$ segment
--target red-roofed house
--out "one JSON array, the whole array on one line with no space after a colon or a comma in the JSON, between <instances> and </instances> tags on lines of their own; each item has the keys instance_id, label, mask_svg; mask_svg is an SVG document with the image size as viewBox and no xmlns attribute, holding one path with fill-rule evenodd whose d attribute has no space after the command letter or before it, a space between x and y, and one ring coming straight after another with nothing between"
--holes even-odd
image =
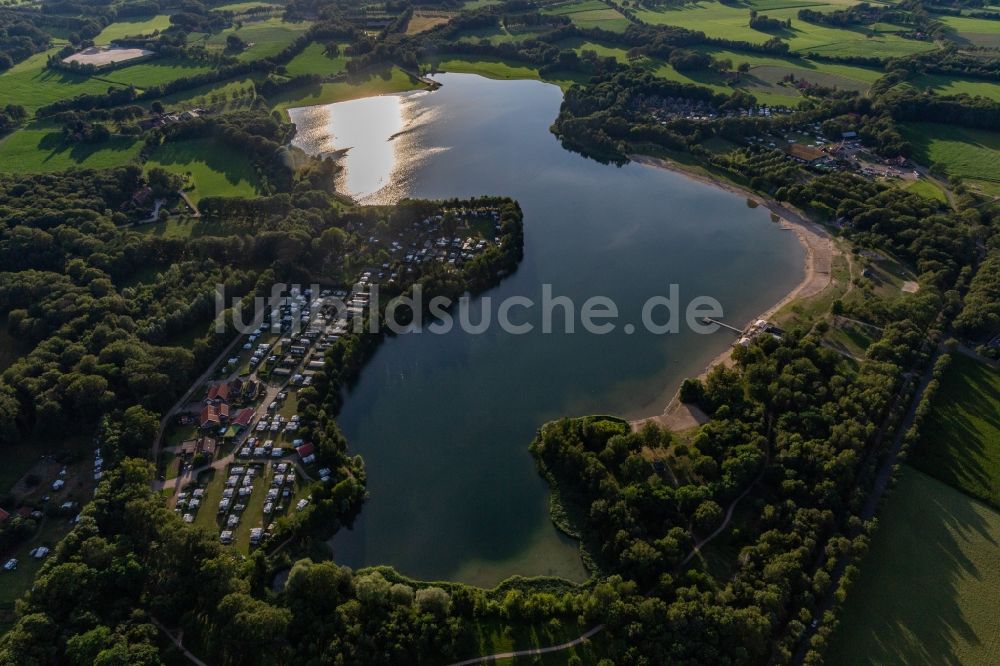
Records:
<instances>
[{"instance_id":1,"label":"red-roofed house","mask_svg":"<svg viewBox=\"0 0 1000 666\"><path fill-rule=\"evenodd\" d=\"M9 513L1 508L0 509L0 523L6 522L9 519L10 515Z\"/></svg>"},{"instance_id":2,"label":"red-roofed house","mask_svg":"<svg viewBox=\"0 0 1000 666\"><path fill-rule=\"evenodd\" d=\"M210 403L215 403L228 402L229 396L229 384L226 382L220 382L211 385L208 390L206 401Z\"/></svg>"},{"instance_id":3,"label":"red-roofed house","mask_svg":"<svg viewBox=\"0 0 1000 666\"><path fill-rule=\"evenodd\" d=\"M250 407L246 407L237 411L231 420L231 424L243 427L248 427L255 413L254 409Z\"/></svg>"},{"instance_id":4,"label":"red-roofed house","mask_svg":"<svg viewBox=\"0 0 1000 666\"><path fill-rule=\"evenodd\" d=\"M199 424L201 428L216 427L220 426L223 422L228 421L229 413L229 406L223 403L219 405L207 405L202 410L199 419Z\"/></svg>"},{"instance_id":5,"label":"red-roofed house","mask_svg":"<svg viewBox=\"0 0 1000 666\"><path fill-rule=\"evenodd\" d=\"M296 451L300 457L303 463L308 463L316 459L314 453L315 448L313 442L306 442L296 448Z\"/></svg>"}]
</instances>

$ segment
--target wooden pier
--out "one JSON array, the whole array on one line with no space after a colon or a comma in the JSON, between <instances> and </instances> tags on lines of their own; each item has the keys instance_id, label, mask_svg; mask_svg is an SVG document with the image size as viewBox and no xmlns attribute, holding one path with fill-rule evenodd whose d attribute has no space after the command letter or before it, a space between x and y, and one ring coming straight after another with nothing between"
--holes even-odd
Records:
<instances>
[{"instance_id":1,"label":"wooden pier","mask_svg":"<svg viewBox=\"0 0 1000 666\"><path fill-rule=\"evenodd\" d=\"M743 331L737 328L720 321L713 319L709 317L703 317L702 319L704 323L709 324L715 324L732 331L738 335L742 335Z\"/></svg>"}]
</instances>

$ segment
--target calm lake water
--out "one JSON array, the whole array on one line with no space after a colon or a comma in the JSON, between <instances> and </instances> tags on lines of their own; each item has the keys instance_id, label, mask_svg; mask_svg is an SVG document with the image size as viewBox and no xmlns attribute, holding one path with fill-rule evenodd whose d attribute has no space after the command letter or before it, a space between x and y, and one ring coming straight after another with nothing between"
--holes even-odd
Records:
<instances>
[{"instance_id":1,"label":"calm lake water","mask_svg":"<svg viewBox=\"0 0 1000 666\"><path fill-rule=\"evenodd\" d=\"M549 131L562 99L558 87L533 81L493 81L472 75L442 74L440 90L291 110L300 131L295 143L312 154L351 147L341 186L365 202L384 204L406 196L426 198L496 194L517 198L525 214L525 257L518 271L490 293L494 318L500 299L519 294L541 303L542 283L579 304L594 295L609 296L621 313L615 333L595 335L563 332L561 311L556 311L557 334L510 335L493 326L485 333L413 334L386 340L348 397L339 421L353 449L366 459L370 496L356 525L333 538L335 559L350 566L387 564L420 579L449 579L490 586L511 575L557 575L580 581L586 576L574 542L561 536L549 522L546 485L538 476L527 447L541 423L563 416L603 413L634 417L659 413L683 377L693 375L734 340L731 333L654 335L639 327L632 335L623 331L625 322L639 323L643 302L677 284L682 306L698 295L713 296L724 306L724 320L740 327L782 297L803 277L803 252L792 233L781 231L764 208L750 208L744 198L667 171L640 165L608 166L565 150ZM541 322L541 306L516 312L517 321Z\"/></svg>"}]
</instances>

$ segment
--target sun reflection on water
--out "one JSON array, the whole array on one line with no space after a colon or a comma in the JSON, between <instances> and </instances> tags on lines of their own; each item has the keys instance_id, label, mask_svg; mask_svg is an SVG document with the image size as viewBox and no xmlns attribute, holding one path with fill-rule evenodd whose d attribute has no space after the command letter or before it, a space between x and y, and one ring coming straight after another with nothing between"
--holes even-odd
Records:
<instances>
[{"instance_id":1,"label":"sun reflection on water","mask_svg":"<svg viewBox=\"0 0 1000 666\"><path fill-rule=\"evenodd\" d=\"M290 109L289 113L298 130L292 144L311 154L327 155L342 154L340 162L344 168L338 178L337 189L350 195L363 204L391 204L406 196L411 174L428 155L428 151L421 149L417 136L421 127L432 119L433 112L426 109L418 110L417 99L427 92L420 92L404 95L386 95L333 104Z\"/></svg>"}]
</instances>

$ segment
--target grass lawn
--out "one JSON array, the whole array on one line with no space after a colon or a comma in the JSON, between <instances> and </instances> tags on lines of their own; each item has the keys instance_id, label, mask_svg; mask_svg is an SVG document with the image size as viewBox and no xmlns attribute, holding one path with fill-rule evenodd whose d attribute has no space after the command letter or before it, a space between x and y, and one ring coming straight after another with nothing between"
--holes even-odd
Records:
<instances>
[{"instance_id":1,"label":"grass lawn","mask_svg":"<svg viewBox=\"0 0 1000 666\"><path fill-rule=\"evenodd\" d=\"M45 69L48 56L59 49L53 49L48 51L36 54L21 62L0 75L0 86L4 104L15 104L24 106L30 116L39 108L59 100L83 94L105 94L110 87L121 87L86 75Z\"/></svg>"},{"instance_id":2,"label":"grass lawn","mask_svg":"<svg viewBox=\"0 0 1000 666\"><path fill-rule=\"evenodd\" d=\"M904 467L900 482L886 504L868 554L860 565L861 573L850 590L825 663L847 665L948 664L968 666L995 664L1000 660L1000 619L995 604L1000 595L1000 564L997 557L997 543L1000 538L1000 513L909 467Z\"/></svg>"},{"instance_id":3,"label":"grass lawn","mask_svg":"<svg viewBox=\"0 0 1000 666\"><path fill-rule=\"evenodd\" d=\"M132 85L138 88L150 87L182 78L213 71L213 66L207 62L178 58L164 58L114 70L99 76L108 81L122 85Z\"/></svg>"},{"instance_id":4,"label":"grass lawn","mask_svg":"<svg viewBox=\"0 0 1000 666\"><path fill-rule=\"evenodd\" d=\"M788 42L793 51L814 52L826 55L851 55L889 57L898 57L935 49L934 43L903 39L895 34L896 28L889 30L848 30L812 24L798 19L797 14L802 5L766 11L768 17L782 20L791 19L792 27L773 34L749 28L749 7L728 5L703 0L677 9L638 10L636 15L642 20L652 24L672 25L702 31L708 36L762 43L776 35ZM813 7L821 12L829 3Z\"/></svg>"},{"instance_id":5,"label":"grass lawn","mask_svg":"<svg viewBox=\"0 0 1000 666\"><path fill-rule=\"evenodd\" d=\"M270 18L263 21L247 22L240 28L233 27L216 34L207 36L204 40L205 46L211 49L222 50L226 49L226 39L229 34L237 34L250 46L236 56L239 60L257 60L269 57L277 54L290 44L310 27L310 22L286 22L279 18Z\"/></svg>"},{"instance_id":6,"label":"grass lawn","mask_svg":"<svg viewBox=\"0 0 1000 666\"><path fill-rule=\"evenodd\" d=\"M913 78L910 82L913 86L925 90L931 90L940 95L946 95L967 94L971 96L981 96L1000 102L1000 84L976 79L964 79L942 75L922 74Z\"/></svg>"},{"instance_id":7,"label":"grass lawn","mask_svg":"<svg viewBox=\"0 0 1000 666\"><path fill-rule=\"evenodd\" d=\"M552 15L568 16L573 23L582 28L599 28L614 32L624 32L628 26L630 22L624 15L599 0L579 0L572 2L567 2L548 5L541 13Z\"/></svg>"},{"instance_id":8,"label":"grass lawn","mask_svg":"<svg viewBox=\"0 0 1000 666\"><path fill-rule=\"evenodd\" d=\"M964 128L952 125L929 123L904 123L903 128L904 137L913 145L913 158L919 163L927 165L940 165L949 176L953 175L976 181L985 181L1000 185L1000 163L997 159L997 152L1000 148L1000 133Z\"/></svg>"},{"instance_id":9,"label":"grass lawn","mask_svg":"<svg viewBox=\"0 0 1000 666\"><path fill-rule=\"evenodd\" d=\"M952 355L952 362L942 379L941 388L934 401L930 417L924 422L921 441L912 453L912 464L919 469L969 495L985 501L1000 509L1000 372L957 352Z\"/></svg>"},{"instance_id":10,"label":"grass lawn","mask_svg":"<svg viewBox=\"0 0 1000 666\"><path fill-rule=\"evenodd\" d=\"M161 14L148 18L140 18L119 20L105 27L93 40L96 45L108 45L113 41L127 37L131 37L149 35L157 31L163 31L171 25L168 14Z\"/></svg>"},{"instance_id":11,"label":"grass lawn","mask_svg":"<svg viewBox=\"0 0 1000 666\"><path fill-rule=\"evenodd\" d=\"M191 176L195 189L187 193L196 202L207 196L253 197L259 194L257 177L252 166L243 153L229 146L213 140L192 139L165 143L156 149L146 164L147 168L158 166L174 173Z\"/></svg>"},{"instance_id":12,"label":"grass lawn","mask_svg":"<svg viewBox=\"0 0 1000 666\"><path fill-rule=\"evenodd\" d=\"M60 171L75 167L84 168L108 168L127 164L138 155L143 142L133 137L112 137L107 141L95 144L85 143L64 143L61 130L30 126L14 132L0 140L0 172L43 172Z\"/></svg>"},{"instance_id":13,"label":"grass lawn","mask_svg":"<svg viewBox=\"0 0 1000 666\"><path fill-rule=\"evenodd\" d=\"M397 67L344 81L308 86L284 92L269 100L277 111L295 107L333 103L382 94L395 93L418 89L424 86Z\"/></svg>"},{"instance_id":14,"label":"grass lawn","mask_svg":"<svg viewBox=\"0 0 1000 666\"><path fill-rule=\"evenodd\" d=\"M907 191L918 194L930 199L936 200L942 203L947 203L947 197L940 187L933 182L925 179L919 179L914 181L909 181L904 187Z\"/></svg>"},{"instance_id":15,"label":"grass lawn","mask_svg":"<svg viewBox=\"0 0 1000 666\"><path fill-rule=\"evenodd\" d=\"M306 74L333 75L344 71L348 59L344 54L345 44L340 44L340 54L333 59L324 53L325 44L312 43L286 65L288 76L296 76Z\"/></svg>"},{"instance_id":16,"label":"grass lawn","mask_svg":"<svg viewBox=\"0 0 1000 666\"><path fill-rule=\"evenodd\" d=\"M43 545L53 549L72 528L67 517L44 517L34 537L5 553L3 557L15 557L20 561L15 571L0 571L0 604L13 603L30 588L37 573L44 563L46 559L34 559L28 552L38 546Z\"/></svg>"},{"instance_id":17,"label":"grass lawn","mask_svg":"<svg viewBox=\"0 0 1000 666\"><path fill-rule=\"evenodd\" d=\"M477 74L487 78L502 80L519 80L523 79L542 80L558 85L564 90L569 88L573 83L586 81L588 77L575 73L567 73L562 77L558 73L553 77L542 78L537 70L525 64L497 58L442 54L429 60L429 64L424 66L425 72L448 72Z\"/></svg>"},{"instance_id":18,"label":"grass lawn","mask_svg":"<svg viewBox=\"0 0 1000 666\"><path fill-rule=\"evenodd\" d=\"M229 235L224 226L216 222L207 222L201 219L193 218L171 218L164 222L158 222L135 227L136 231L165 238L188 238L204 236L212 236ZM172 345L188 347L192 344L194 339L204 334L207 324L199 323L189 330L187 334L168 341Z\"/></svg>"}]
</instances>

